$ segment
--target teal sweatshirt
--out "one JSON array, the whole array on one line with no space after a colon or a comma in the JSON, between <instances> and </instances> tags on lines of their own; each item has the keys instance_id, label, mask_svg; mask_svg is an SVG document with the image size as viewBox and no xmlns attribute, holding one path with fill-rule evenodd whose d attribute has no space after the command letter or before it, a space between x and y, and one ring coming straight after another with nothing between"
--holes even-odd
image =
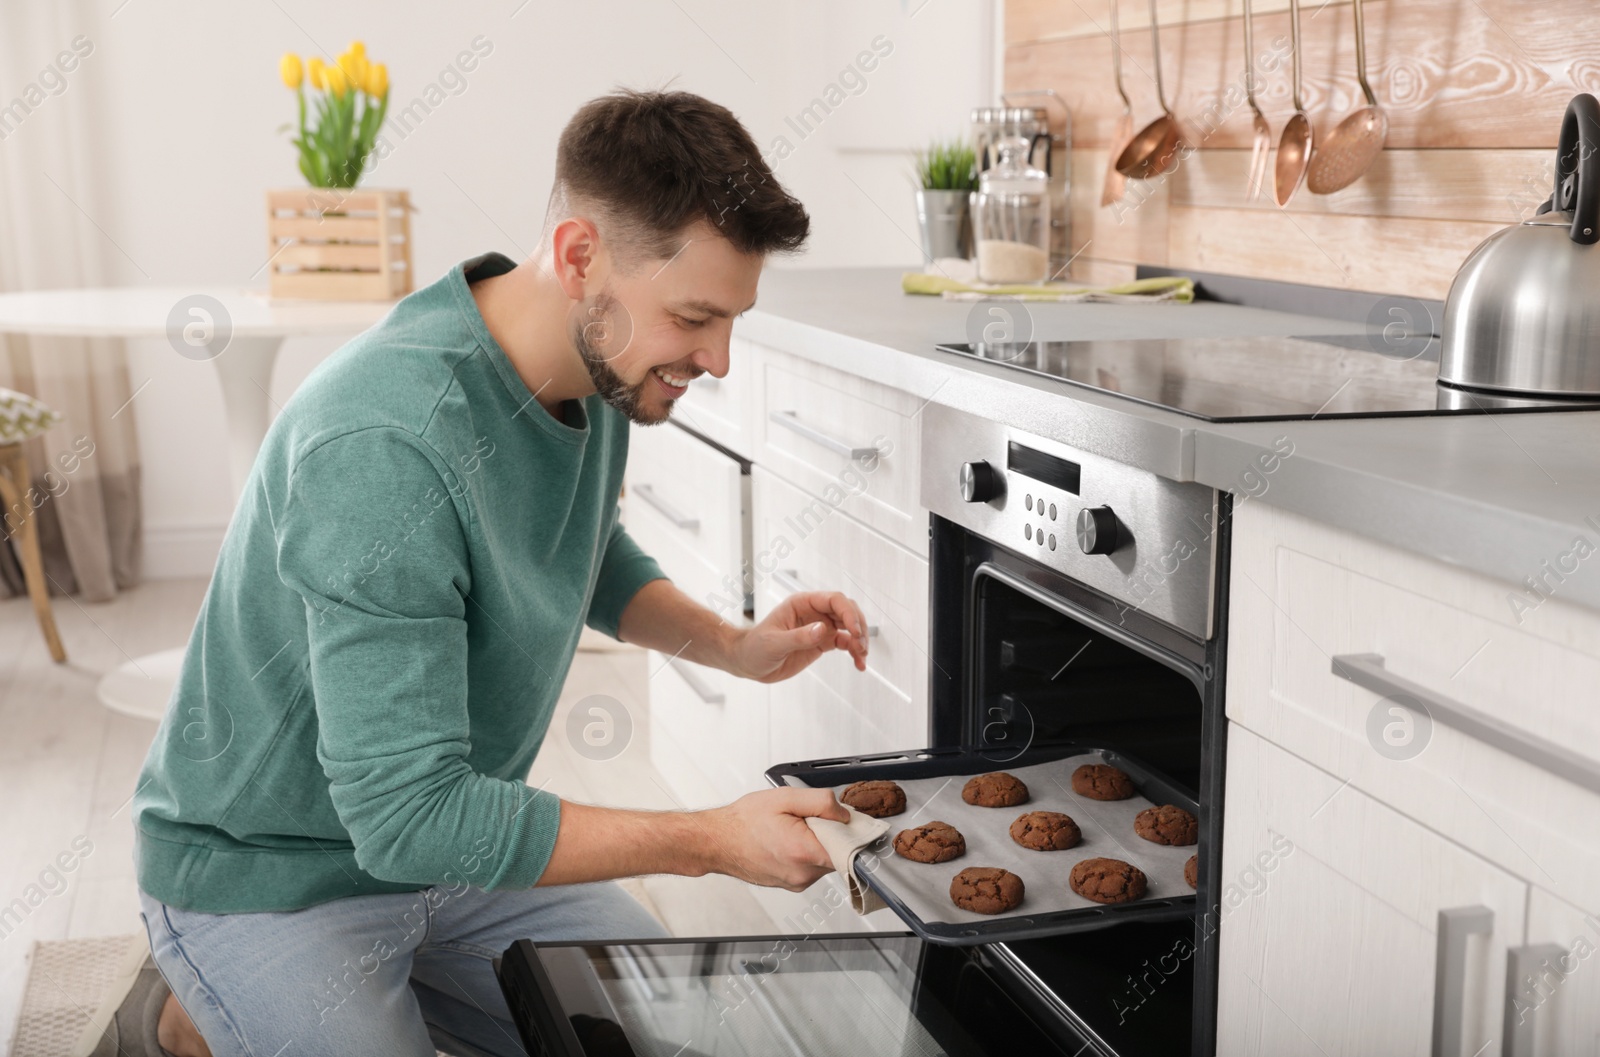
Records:
<instances>
[{"instance_id":1,"label":"teal sweatshirt","mask_svg":"<svg viewBox=\"0 0 1600 1057\"><path fill-rule=\"evenodd\" d=\"M615 637L621 612L642 585L664 574L618 524L617 505L627 451L628 421L597 396L566 402L563 422L538 405L478 313L468 283L515 267L500 253L488 253L456 265L445 277L401 300L382 321L345 345L315 369L274 421L243 491L185 654L177 685L141 772L133 800L138 884L170 906L214 913L297 909L342 897L465 884L487 889L531 888L545 869L558 829L560 801L523 781L545 734L584 623Z\"/></svg>"}]
</instances>

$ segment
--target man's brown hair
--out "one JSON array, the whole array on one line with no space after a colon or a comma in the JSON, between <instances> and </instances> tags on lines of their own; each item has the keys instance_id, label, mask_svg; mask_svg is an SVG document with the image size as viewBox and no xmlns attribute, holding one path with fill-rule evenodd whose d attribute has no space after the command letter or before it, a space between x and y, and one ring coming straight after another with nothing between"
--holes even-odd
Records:
<instances>
[{"instance_id":1,"label":"man's brown hair","mask_svg":"<svg viewBox=\"0 0 1600 1057\"><path fill-rule=\"evenodd\" d=\"M585 103L568 123L558 142L552 209L578 209L581 202L601 212L598 220L604 234L617 240L612 251L625 260L667 258L678 252L682 229L703 217L741 252L758 254L794 252L802 246L809 232L809 217L801 203L780 186L744 127L728 109L690 92L621 90Z\"/></svg>"}]
</instances>

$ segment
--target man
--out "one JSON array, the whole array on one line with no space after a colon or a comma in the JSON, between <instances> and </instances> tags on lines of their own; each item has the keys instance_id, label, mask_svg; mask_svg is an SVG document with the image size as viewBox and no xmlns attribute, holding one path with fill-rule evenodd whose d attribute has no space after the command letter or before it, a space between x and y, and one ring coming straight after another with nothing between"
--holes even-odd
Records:
<instances>
[{"instance_id":1,"label":"man","mask_svg":"<svg viewBox=\"0 0 1600 1057\"><path fill-rule=\"evenodd\" d=\"M768 683L793 676L828 650L847 650L864 670L868 636L860 607L840 593L799 593L752 629L733 628L676 589L616 522L629 422L662 423L696 376L727 374L732 319L752 306L766 254L799 249L810 227L804 208L777 184L745 130L728 110L688 93L618 93L584 105L563 132L540 255L519 265L494 252L461 263L317 368L274 422L242 496L190 641L175 696L140 775L134 806L138 883L154 963L132 987L101 1044L105 1053L401 1055L523 1053L489 963L513 940L661 937L656 921L610 879L650 873L719 874L800 891L831 869L805 818L849 819L828 790L755 791L727 807L703 812L637 812L566 803L523 782L544 735L584 624L623 640Z\"/></svg>"}]
</instances>

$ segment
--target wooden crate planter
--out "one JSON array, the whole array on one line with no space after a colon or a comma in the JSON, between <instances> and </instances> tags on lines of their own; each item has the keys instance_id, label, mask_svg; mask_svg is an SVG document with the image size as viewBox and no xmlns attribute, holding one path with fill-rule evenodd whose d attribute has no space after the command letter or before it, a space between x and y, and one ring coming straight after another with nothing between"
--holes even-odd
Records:
<instances>
[{"instance_id":1,"label":"wooden crate planter","mask_svg":"<svg viewBox=\"0 0 1600 1057\"><path fill-rule=\"evenodd\" d=\"M407 190L308 188L267 191L270 272L269 289L272 297L330 300L393 300L404 296L414 289L409 215L412 209Z\"/></svg>"}]
</instances>

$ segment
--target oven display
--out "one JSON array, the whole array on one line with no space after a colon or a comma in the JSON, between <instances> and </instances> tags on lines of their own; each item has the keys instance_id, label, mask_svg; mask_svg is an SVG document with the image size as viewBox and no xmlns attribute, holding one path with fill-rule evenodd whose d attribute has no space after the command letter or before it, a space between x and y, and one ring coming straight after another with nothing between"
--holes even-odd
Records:
<instances>
[{"instance_id":1,"label":"oven display","mask_svg":"<svg viewBox=\"0 0 1600 1057\"><path fill-rule=\"evenodd\" d=\"M1012 441L1008 445L1007 465L1009 470L1019 473L1034 480L1063 490L1073 495L1079 495L1081 469L1079 464L1032 449Z\"/></svg>"}]
</instances>

